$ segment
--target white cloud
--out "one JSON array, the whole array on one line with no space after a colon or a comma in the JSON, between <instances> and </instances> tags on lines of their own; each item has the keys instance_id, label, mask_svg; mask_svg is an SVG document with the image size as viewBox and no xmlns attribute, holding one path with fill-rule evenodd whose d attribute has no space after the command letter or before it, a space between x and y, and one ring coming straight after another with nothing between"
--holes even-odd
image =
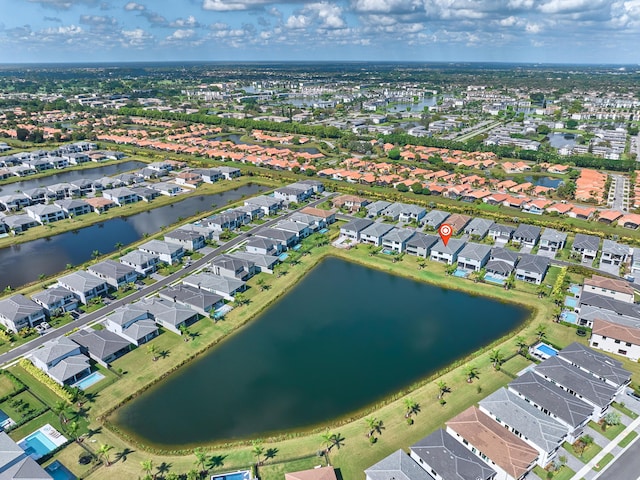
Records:
<instances>
[{"instance_id":1,"label":"white cloud","mask_svg":"<svg viewBox=\"0 0 640 480\"><path fill-rule=\"evenodd\" d=\"M540 33L543 29L542 25L541 25L537 23L527 23L525 29L527 33L536 34Z\"/></svg>"},{"instance_id":2,"label":"white cloud","mask_svg":"<svg viewBox=\"0 0 640 480\"><path fill-rule=\"evenodd\" d=\"M310 27L311 23L310 18L304 15L291 15L287 20L285 24L286 27L292 29L305 29Z\"/></svg>"},{"instance_id":3,"label":"white cloud","mask_svg":"<svg viewBox=\"0 0 640 480\"><path fill-rule=\"evenodd\" d=\"M186 19L179 18L170 24L171 27L184 28L190 28L199 27L200 25L193 15L189 15Z\"/></svg>"},{"instance_id":4,"label":"white cloud","mask_svg":"<svg viewBox=\"0 0 640 480\"><path fill-rule=\"evenodd\" d=\"M578 13L596 9L602 6L607 0L550 0L539 6L539 10L543 13L548 14Z\"/></svg>"},{"instance_id":5,"label":"white cloud","mask_svg":"<svg viewBox=\"0 0 640 480\"><path fill-rule=\"evenodd\" d=\"M135 2L128 2L123 8L127 11L143 11L147 8L143 5L139 4Z\"/></svg>"},{"instance_id":6,"label":"white cloud","mask_svg":"<svg viewBox=\"0 0 640 480\"><path fill-rule=\"evenodd\" d=\"M167 40L186 40L194 38L196 34L195 30L191 29L179 29L175 31L171 34L171 35L167 37Z\"/></svg>"},{"instance_id":7,"label":"white cloud","mask_svg":"<svg viewBox=\"0 0 640 480\"><path fill-rule=\"evenodd\" d=\"M94 26L110 26L117 25L117 20L113 17L108 16L88 15L80 15L80 23L82 24Z\"/></svg>"},{"instance_id":8,"label":"white cloud","mask_svg":"<svg viewBox=\"0 0 640 480\"><path fill-rule=\"evenodd\" d=\"M419 11L424 9L424 2L420 0L352 0L352 7L356 12L367 13L391 13L395 14L413 12Z\"/></svg>"},{"instance_id":9,"label":"white cloud","mask_svg":"<svg viewBox=\"0 0 640 480\"><path fill-rule=\"evenodd\" d=\"M276 0L204 0L202 6L203 10L222 11L234 11L249 10L263 7L266 5L278 3Z\"/></svg>"},{"instance_id":10,"label":"white cloud","mask_svg":"<svg viewBox=\"0 0 640 480\"><path fill-rule=\"evenodd\" d=\"M81 27L74 25L70 25L66 26L62 26L43 29L42 33L49 35L74 36L76 36L83 33L85 31Z\"/></svg>"},{"instance_id":11,"label":"white cloud","mask_svg":"<svg viewBox=\"0 0 640 480\"><path fill-rule=\"evenodd\" d=\"M57 10L70 10L73 6L78 5L92 6L97 5L97 0L27 0L31 3L36 3L46 8L49 8Z\"/></svg>"},{"instance_id":12,"label":"white cloud","mask_svg":"<svg viewBox=\"0 0 640 480\"><path fill-rule=\"evenodd\" d=\"M132 30L123 30L122 32L123 40L122 44L126 47L139 48L143 48L144 47L153 40L153 36L141 28L137 28Z\"/></svg>"}]
</instances>

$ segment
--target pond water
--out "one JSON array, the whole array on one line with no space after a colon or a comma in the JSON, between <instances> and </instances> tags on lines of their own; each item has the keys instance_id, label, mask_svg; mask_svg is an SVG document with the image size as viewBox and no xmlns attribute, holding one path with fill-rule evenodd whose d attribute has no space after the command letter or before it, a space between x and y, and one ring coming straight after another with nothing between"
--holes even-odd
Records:
<instances>
[{"instance_id":1,"label":"pond water","mask_svg":"<svg viewBox=\"0 0 640 480\"><path fill-rule=\"evenodd\" d=\"M519 326L530 315L527 309L480 297L428 285L334 258L328 258L310 272L287 294L258 318L205 355L145 392L116 412L114 421L128 433L149 443L165 447L192 445L207 442L266 436L274 432L308 428L357 411L425 377Z\"/></svg>"},{"instance_id":2,"label":"pond water","mask_svg":"<svg viewBox=\"0 0 640 480\"><path fill-rule=\"evenodd\" d=\"M552 188L556 188L564 181L558 178L545 176L539 177L526 176L524 177L527 182L530 182L537 186L542 186Z\"/></svg>"},{"instance_id":3,"label":"pond water","mask_svg":"<svg viewBox=\"0 0 640 480\"><path fill-rule=\"evenodd\" d=\"M75 180L84 179L95 180L100 178L143 168L147 164L139 161L128 161L120 163L79 170L65 171L63 170L56 174L45 177L17 182L5 185L0 187L0 195L6 195L35 188L42 187L64 182L68 183Z\"/></svg>"},{"instance_id":4,"label":"pond water","mask_svg":"<svg viewBox=\"0 0 640 480\"><path fill-rule=\"evenodd\" d=\"M98 250L102 255L116 250L115 243L121 243L125 246L142 238L146 234L154 234L164 226L173 224L181 218L187 218L199 212L206 212L238 200L244 195L251 196L267 188L258 185L250 184L218 194L193 196L172 204L145 211L128 217L115 218L77 230L0 249L0 291L10 285L14 289L38 279L40 274L51 275L64 270L67 264L78 265L91 259L93 250Z\"/></svg>"},{"instance_id":5,"label":"pond water","mask_svg":"<svg viewBox=\"0 0 640 480\"><path fill-rule=\"evenodd\" d=\"M412 112L423 112L424 107L430 107L436 105L438 99L434 96L429 97L424 97L420 99L417 103L410 102L404 103L398 103L387 109L388 112L402 112L406 111L409 106Z\"/></svg>"},{"instance_id":6,"label":"pond water","mask_svg":"<svg viewBox=\"0 0 640 480\"><path fill-rule=\"evenodd\" d=\"M559 132L553 132L547 136L550 145L555 148L561 148L566 146L571 147L576 146L576 139L575 135L570 134L566 134Z\"/></svg>"}]
</instances>

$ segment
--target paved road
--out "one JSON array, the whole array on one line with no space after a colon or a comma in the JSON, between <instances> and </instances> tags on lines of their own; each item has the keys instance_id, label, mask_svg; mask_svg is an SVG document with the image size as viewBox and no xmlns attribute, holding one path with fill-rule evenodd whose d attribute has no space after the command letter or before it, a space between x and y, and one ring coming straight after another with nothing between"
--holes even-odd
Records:
<instances>
[{"instance_id":1,"label":"paved road","mask_svg":"<svg viewBox=\"0 0 640 480\"><path fill-rule=\"evenodd\" d=\"M614 461L601 475L597 476L598 480L635 480L639 478L640 472L640 441L636 441L630 448Z\"/></svg>"},{"instance_id":2,"label":"paved road","mask_svg":"<svg viewBox=\"0 0 640 480\"><path fill-rule=\"evenodd\" d=\"M260 229L272 226L295 212L295 210L287 214L268 220L263 224L243 233L209 253L200 259L151 285L145 287L122 299L116 300L96 311L83 315L78 319L56 329L51 330L45 334L0 356L0 365L12 362L48 341L70 332L76 328L80 328L105 316L119 307L133 302L154 293L168 285L177 281L186 274L192 273L202 268L215 257L245 240ZM323 197L304 206L315 206L325 201L327 197Z\"/></svg>"},{"instance_id":3,"label":"paved road","mask_svg":"<svg viewBox=\"0 0 640 480\"><path fill-rule=\"evenodd\" d=\"M459 142L465 141L475 136L489 131L499 126L503 122L494 122L488 125L478 129L473 130L460 136L452 139Z\"/></svg>"},{"instance_id":4,"label":"paved road","mask_svg":"<svg viewBox=\"0 0 640 480\"><path fill-rule=\"evenodd\" d=\"M612 184L608 200L610 203L612 209L620 211L626 211L628 204L628 181L626 177L619 175L612 175Z\"/></svg>"}]
</instances>

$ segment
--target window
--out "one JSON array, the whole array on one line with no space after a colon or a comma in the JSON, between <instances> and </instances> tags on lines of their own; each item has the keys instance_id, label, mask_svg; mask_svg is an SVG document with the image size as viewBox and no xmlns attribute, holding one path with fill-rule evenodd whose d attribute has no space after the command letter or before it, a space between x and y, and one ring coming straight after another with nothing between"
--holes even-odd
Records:
<instances>
[{"instance_id":1,"label":"window","mask_svg":"<svg viewBox=\"0 0 640 480\"><path fill-rule=\"evenodd\" d=\"M626 346L629 347L631 347L631 343L627 342L626 341Z\"/></svg>"},{"instance_id":2,"label":"window","mask_svg":"<svg viewBox=\"0 0 640 480\"><path fill-rule=\"evenodd\" d=\"M614 343L619 344L620 344L620 340L616 340L618 339L614 340Z\"/></svg>"},{"instance_id":3,"label":"window","mask_svg":"<svg viewBox=\"0 0 640 480\"><path fill-rule=\"evenodd\" d=\"M625 355L627 355L627 351L622 349L619 349L618 352L618 354Z\"/></svg>"},{"instance_id":4,"label":"window","mask_svg":"<svg viewBox=\"0 0 640 480\"><path fill-rule=\"evenodd\" d=\"M592 345L594 347L598 347L598 342L593 342Z\"/></svg>"}]
</instances>

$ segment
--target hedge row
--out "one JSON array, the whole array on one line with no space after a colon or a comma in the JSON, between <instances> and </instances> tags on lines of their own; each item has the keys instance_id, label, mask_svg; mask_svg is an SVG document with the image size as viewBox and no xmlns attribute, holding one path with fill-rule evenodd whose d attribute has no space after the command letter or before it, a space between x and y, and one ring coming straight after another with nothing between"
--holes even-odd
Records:
<instances>
[{"instance_id":1,"label":"hedge row","mask_svg":"<svg viewBox=\"0 0 640 480\"><path fill-rule=\"evenodd\" d=\"M46 373L34 366L30 360L23 358L19 363L21 367L46 386L62 399L66 400L70 403L73 403L74 399L74 395L62 386L49 377Z\"/></svg>"}]
</instances>

